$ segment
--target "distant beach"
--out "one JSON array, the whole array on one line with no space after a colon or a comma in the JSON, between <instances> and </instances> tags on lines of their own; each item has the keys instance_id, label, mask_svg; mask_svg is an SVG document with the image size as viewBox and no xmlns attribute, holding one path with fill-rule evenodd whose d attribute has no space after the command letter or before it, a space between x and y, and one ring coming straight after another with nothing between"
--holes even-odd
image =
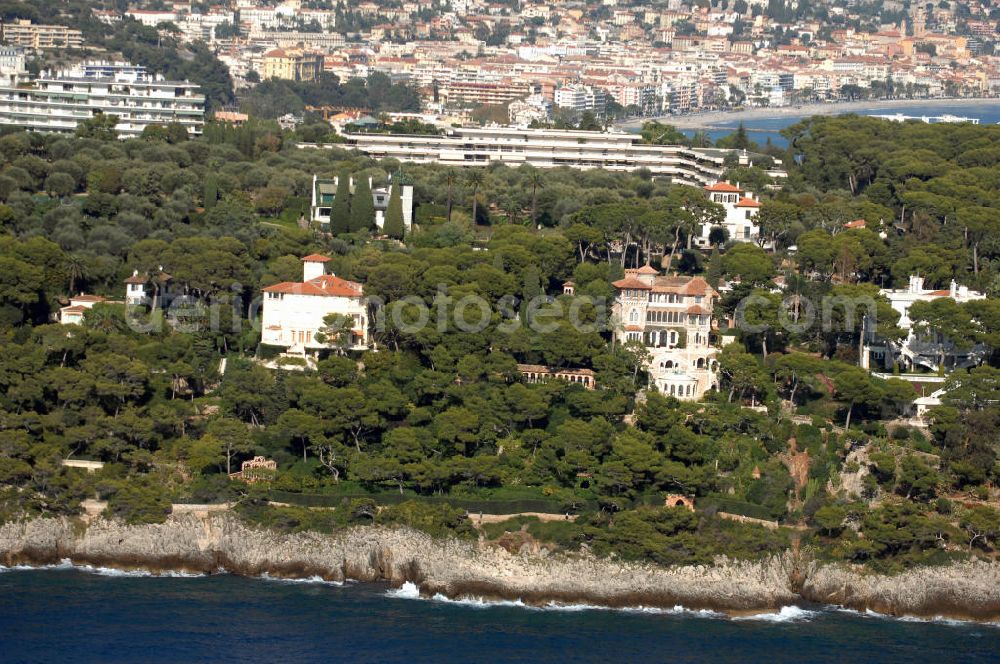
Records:
<instances>
[{"instance_id":1,"label":"distant beach","mask_svg":"<svg viewBox=\"0 0 1000 664\"><path fill-rule=\"evenodd\" d=\"M881 110L903 112L906 108L939 106L950 110L962 107L981 107L989 105L1000 105L1000 98L945 98L878 100L805 104L780 107L756 108L737 111L714 111L631 120L617 125L622 129L634 131L640 128L645 121L656 120L680 129L710 129L723 125L732 125L736 123L790 117L806 117L814 115L836 115L854 112L876 112Z\"/></svg>"}]
</instances>

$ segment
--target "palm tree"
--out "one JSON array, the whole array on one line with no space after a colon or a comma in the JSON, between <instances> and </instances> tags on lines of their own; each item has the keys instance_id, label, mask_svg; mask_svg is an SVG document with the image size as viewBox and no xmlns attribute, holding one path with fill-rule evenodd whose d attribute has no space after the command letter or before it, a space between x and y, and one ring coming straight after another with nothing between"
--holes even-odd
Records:
<instances>
[{"instance_id":1,"label":"palm tree","mask_svg":"<svg viewBox=\"0 0 1000 664\"><path fill-rule=\"evenodd\" d=\"M533 225L537 224L537 194L538 190L544 188L544 178L540 170L536 169L532 169L527 176L527 183L531 188L531 220Z\"/></svg>"},{"instance_id":2,"label":"palm tree","mask_svg":"<svg viewBox=\"0 0 1000 664\"><path fill-rule=\"evenodd\" d=\"M513 196L509 196L504 201L502 207L508 218L508 223L512 224L516 224L520 221L521 206L518 200Z\"/></svg>"},{"instance_id":3,"label":"palm tree","mask_svg":"<svg viewBox=\"0 0 1000 664\"><path fill-rule=\"evenodd\" d=\"M450 222L451 220L453 201L453 189L458 181L458 174L454 169L450 168L445 171L444 178L444 182L447 188L447 200L446 204L447 214L447 221Z\"/></svg>"},{"instance_id":4,"label":"palm tree","mask_svg":"<svg viewBox=\"0 0 1000 664\"><path fill-rule=\"evenodd\" d=\"M87 274L87 265L83 258L77 253L69 253L66 257L64 266L69 283L69 292L71 296L76 293L76 286L77 282L86 278Z\"/></svg>"},{"instance_id":5,"label":"palm tree","mask_svg":"<svg viewBox=\"0 0 1000 664\"><path fill-rule=\"evenodd\" d=\"M467 182L472 188L472 223L475 224L477 219L478 203L477 196L479 187L483 184L485 177L481 169L473 167L467 174L466 178Z\"/></svg>"}]
</instances>

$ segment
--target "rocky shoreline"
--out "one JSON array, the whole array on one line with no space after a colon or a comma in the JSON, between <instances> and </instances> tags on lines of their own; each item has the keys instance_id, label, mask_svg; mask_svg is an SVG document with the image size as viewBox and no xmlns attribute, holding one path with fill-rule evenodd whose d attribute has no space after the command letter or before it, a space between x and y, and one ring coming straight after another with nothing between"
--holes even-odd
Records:
<instances>
[{"instance_id":1,"label":"rocky shoreline","mask_svg":"<svg viewBox=\"0 0 1000 664\"><path fill-rule=\"evenodd\" d=\"M39 519L0 525L0 564L46 565L68 559L76 564L118 568L203 573L227 572L241 575L385 582L396 587L408 582L418 585L422 595L523 601L527 604L585 604L601 606L706 609L736 613L773 610L796 603L811 602L897 616L942 617L992 622L1000 620L1000 564L974 561L940 568L925 568L890 577L865 573L846 565L822 565L789 551L755 562L720 560L714 565L667 568L575 555L549 554L545 552L513 553L489 544L436 539L408 529L354 528L332 535L313 533L282 534L250 527L228 514L174 516L162 525L128 526L99 518L88 525L73 519Z\"/></svg>"}]
</instances>

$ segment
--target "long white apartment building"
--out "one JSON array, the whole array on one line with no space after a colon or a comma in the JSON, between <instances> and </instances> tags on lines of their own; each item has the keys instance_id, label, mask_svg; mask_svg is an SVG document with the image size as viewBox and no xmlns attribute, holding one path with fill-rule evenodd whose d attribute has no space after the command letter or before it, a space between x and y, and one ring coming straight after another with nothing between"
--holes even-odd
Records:
<instances>
[{"instance_id":1,"label":"long white apartment building","mask_svg":"<svg viewBox=\"0 0 1000 664\"><path fill-rule=\"evenodd\" d=\"M569 167L579 169L602 168L614 171L631 171L646 167L654 176L668 176L674 181L695 186L704 186L718 182L724 170L723 162L728 150L698 149L679 146L641 144L640 135L631 133L497 127L493 128L452 128L439 135L422 135L343 133L348 146L375 159L393 158L403 162L422 163L439 163L452 166L485 166L499 162L515 167L525 163L540 168ZM314 147L308 143L298 147Z\"/></svg>"},{"instance_id":2,"label":"long white apartment building","mask_svg":"<svg viewBox=\"0 0 1000 664\"><path fill-rule=\"evenodd\" d=\"M180 123L193 135L201 135L204 126L205 100L197 85L186 81L171 81L147 73L144 69L123 63L89 63L75 69L58 73L44 73L36 78L9 78L0 83L0 126L23 127L32 131L53 132L73 132L79 124L99 114L113 115L118 118L116 129L121 138L138 137L147 126Z\"/></svg>"}]
</instances>

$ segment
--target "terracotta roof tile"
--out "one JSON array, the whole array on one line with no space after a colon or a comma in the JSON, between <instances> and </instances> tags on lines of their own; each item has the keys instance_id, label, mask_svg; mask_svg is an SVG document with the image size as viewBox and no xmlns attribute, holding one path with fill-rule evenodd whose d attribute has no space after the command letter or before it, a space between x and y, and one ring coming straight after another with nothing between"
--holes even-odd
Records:
<instances>
[{"instance_id":1,"label":"terracotta roof tile","mask_svg":"<svg viewBox=\"0 0 1000 664\"><path fill-rule=\"evenodd\" d=\"M715 184L703 187L706 191L715 192L738 193L742 192L743 190L727 182L717 182Z\"/></svg>"},{"instance_id":2,"label":"terracotta roof tile","mask_svg":"<svg viewBox=\"0 0 1000 664\"><path fill-rule=\"evenodd\" d=\"M306 256L301 259L304 262L328 262L332 259L323 255L314 253Z\"/></svg>"},{"instance_id":3,"label":"terracotta roof tile","mask_svg":"<svg viewBox=\"0 0 1000 664\"><path fill-rule=\"evenodd\" d=\"M332 275L323 275L307 282L283 282L262 289L264 292L331 297L363 297L363 286L359 283L348 281Z\"/></svg>"},{"instance_id":4,"label":"terracotta roof tile","mask_svg":"<svg viewBox=\"0 0 1000 664\"><path fill-rule=\"evenodd\" d=\"M627 289L648 290L652 290L651 286L634 278L627 278L612 282L612 286L618 289Z\"/></svg>"}]
</instances>

